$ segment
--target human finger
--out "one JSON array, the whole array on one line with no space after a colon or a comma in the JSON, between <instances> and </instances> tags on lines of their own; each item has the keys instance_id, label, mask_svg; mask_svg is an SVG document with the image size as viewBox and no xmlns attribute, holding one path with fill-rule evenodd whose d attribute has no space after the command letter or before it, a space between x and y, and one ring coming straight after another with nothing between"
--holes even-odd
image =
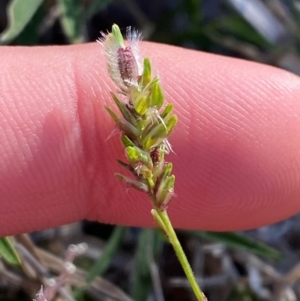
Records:
<instances>
[{"instance_id":1,"label":"human finger","mask_svg":"<svg viewBox=\"0 0 300 301\"><path fill-rule=\"evenodd\" d=\"M173 199L169 207L175 226L182 228L214 230L232 230L250 228L280 220L298 212L300 189L298 183L300 134L297 130L300 124L298 99L300 94L298 77L278 69L244 61L162 45L143 43L143 53L151 58L161 78L168 102L173 102L180 121L170 140L176 153L168 157L175 165L177 199ZM115 89L107 75L105 63L98 45L90 44L80 46L37 48L1 48L0 97L2 105L0 127L0 167L0 188L3 197L0 203L0 228L3 234L30 231L59 225L87 218L104 222L138 226L155 226L150 213L151 205L146 196L131 189L127 193L125 187L114 178L113 173L120 170L115 162L116 158L123 158L124 154L117 136L107 139L114 128L113 122L103 108L104 104L113 105L108 91Z\"/></svg>"}]
</instances>

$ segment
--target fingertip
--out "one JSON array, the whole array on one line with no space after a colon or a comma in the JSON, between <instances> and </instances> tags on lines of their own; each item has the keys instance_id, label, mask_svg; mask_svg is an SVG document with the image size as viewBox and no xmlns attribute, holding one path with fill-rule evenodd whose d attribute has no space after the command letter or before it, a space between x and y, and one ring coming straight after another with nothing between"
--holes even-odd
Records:
<instances>
[{"instance_id":1,"label":"fingertip","mask_svg":"<svg viewBox=\"0 0 300 301\"><path fill-rule=\"evenodd\" d=\"M299 211L300 207L298 200L300 192L298 182L300 162L299 151L300 135L298 130L300 123L300 107L297 100L300 94L299 77L280 69L255 63L187 50L174 47L146 43L143 53L152 58L155 66L159 66L159 72L168 102L174 103L180 121L170 140L177 155L170 156L170 160L174 162L176 178L176 192L179 197L172 201L169 209L177 227L219 231L255 228L284 219ZM140 225L147 226L153 225L148 206L140 202L133 191L120 202L113 212L121 212L117 220L129 225L135 221ZM115 221L113 213L108 219ZM139 212L138 218L133 212Z\"/></svg>"}]
</instances>

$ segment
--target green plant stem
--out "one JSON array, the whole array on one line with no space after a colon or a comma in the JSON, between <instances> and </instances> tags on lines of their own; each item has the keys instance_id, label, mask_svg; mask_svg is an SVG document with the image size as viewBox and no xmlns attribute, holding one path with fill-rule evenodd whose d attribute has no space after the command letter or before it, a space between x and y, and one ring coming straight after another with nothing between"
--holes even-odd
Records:
<instances>
[{"instance_id":1,"label":"green plant stem","mask_svg":"<svg viewBox=\"0 0 300 301\"><path fill-rule=\"evenodd\" d=\"M168 215L166 210L161 210L157 207L151 211L152 214L156 220L159 225L168 237L169 241L172 245L180 263L192 288L193 291L198 301L203 301L207 300L205 296L198 285L190 265L180 243L175 232Z\"/></svg>"}]
</instances>

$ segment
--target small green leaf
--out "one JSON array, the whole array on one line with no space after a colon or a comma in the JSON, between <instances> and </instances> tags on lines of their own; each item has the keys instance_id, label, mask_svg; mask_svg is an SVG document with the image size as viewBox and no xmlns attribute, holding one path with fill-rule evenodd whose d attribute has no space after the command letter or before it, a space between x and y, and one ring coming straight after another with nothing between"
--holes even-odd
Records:
<instances>
[{"instance_id":1,"label":"small green leaf","mask_svg":"<svg viewBox=\"0 0 300 301\"><path fill-rule=\"evenodd\" d=\"M147 86L150 83L151 79L151 64L149 58L145 58L143 64L143 72L141 80L141 85L143 88Z\"/></svg>"},{"instance_id":2,"label":"small green leaf","mask_svg":"<svg viewBox=\"0 0 300 301\"><path fill-rule=\"evenodd\" d=\"M174 106L172 105L174 104L167 104L167 105L164 110L161 114L161 118L164 119L172 112Z\"/></svg>"},{"instance_id":3,"label":"small green leaf","mask_svg":"<svg viewBox=\"0 0 300 301\"><path fill-rule=\"evenodd\" d=\"M126 169L133 173L134 173L134 170L131 165L128 164L120 160L117 160L117 163Z\"/></svg>"},{"instance_id":4,"label":"small green leaf","mask_svg":"<svg viewBox=\"0 0 300 301\"><path fill-rule=\"evenodd\" d=\"M121 120L109 107L105 106L105 108L108 112L119 128L124 131L124 133L130 136L137 137L139 133L137 129L135 127L125 120Z\"/></svg>"},{"instance_id":5,"label":"small green leaf","mask_svg":"<svg viewBox=\"0 0 300 301\"><path fill-rule=\"evenodd\" d=\"M113 23L112 30L112 34L115 41L120 47L124 47L124 40L122 34L118 25L114 24Z\"/></svg>"},{"instance_id":6,"label":"small green leaf","mask_svg":"<svg viewBox=\"0 0 300 301\"><path fill-rule=\"evenodd\" d=\"M279 259L281 256L279 252L273 248L263 243L261 243L244 235L238 233L230 232L209 232L187 231L188 235L193 235L191 236L199 237L223 243L229 247L250 252L251 253L259 255L270 258Z\"/></svg>"},{"instance_id":7,"label":"small green leaf","mask_svg":"<svg viewBox=\"0 0 300 301\"><path fill-rule=\"evenodd\" d=\"M129 146L134 147L135 145L126 135L122 135L121 138L121 140L124 146L127 147Z\"/></svg>"},{"instance_id":8,"label":"small green leaf","mask_svg":"<svg viewBox=\"0 0 300 301\"><path fill-rule=\"evenodd\" d=\"M146 113L150 106L149 105L149 99L148 99L151 93L151 91L154 85L159 81L158 77L156 77L141 91L143 92L137 91L135 94L133 98L133 102L134 106L135 109L138 114L143 115Z\"/></svg>"},{"instance_id":9,"label":"small green leaf","mask_svg":"<svg viewBox=\"0 0 300 301\"><path fill-rule=\"evenodd\" d=\"M112 93L111 94L114 101L118 107L124 118L135 127L137 127L137 123L136 119L132 113L126 105L122 102Z\"/></svg>"},{"instance_id":10,"label":"small green leaf","mask_svg":"<svg viewBox=\"0 0 300 301\"><path fill-rule=\"evenodd\" d=\"M170 175L172 176L167 176L160 184L156 194L156 200L158 204L157 205L163 209L169 202L173 194L172 193L174 190L175 179L175 175Z\"/></svg>"},{"instance_id":11,"label":"small green leaf","mask_svg":"<svg viewBox=\"0 0 300 301\"><path fill-rule=\"evenodd\" d=\"M155 142L159 139L163 139L167 138L174 128L178 120L177 115L172 115L174 116L170 116L168 120L164 120L165 123L160 123L151 128L150 132L148 132L146 137L142 139L142 143L143 147L147 150L155 146L157 146Z\"/></svg>"},{"instance_id":12,"label":"small green leaf","mask_svg":"<svg viewBox=\"0 0 300 301\"><path fill-rule=\"evenodd\" d=\"M13 246L11 242L9 237L2 237L4 238L0 238L0 256L8 263L12 265L16 265L20 266L21 265L21 261L19 256L17 252Z\"/></svg>"},{"instance_id":13,"label":"small green leaf","mask_svg":"<svg viewBox=\"0 0 300 301\"><path fill-rule=\"evenodd\" d=\"M146 138L145 140L144 138L143 145L144 149L149 150L155 147L156 147L163 142L163 138L153 138L155 139L150 138Z\"/></svg>"},{"instance_id":14,"label":"small green leaf","mask_svg":"<svg viewBox=\"0 0 300 301\"><path fill-rule=\"evenodd\" d=\"M171 173L173 168L173 165L170 161L166 166L163 174L161 180L163 181L166 177L170 176Z\"/></svg>"},{"instance_id":15,"label":"small green leaf","mask_svg":"<svg viewBox=\"0 0 300 301\"><path fill-rule=\"evenodd\" d=\"M134 100L134 106L135 110L139 115L143 115L147 112L148 108L148 95L144 95L143 97L139 97L135 102Z\"/></svg>"},{"instance_id":16,"label":"small green leaf","mask_svg":"<svg viewBox=\"0 0 300 301\"><path fill-rule=\"evenodd\" d=\"M142 95L149 95L150 92L154 84L157 84L155 83L159 82L159 78L157 76L155 77L143 88L142 92ZM141 92L138 92L138 96L139 94L140 96Z\"/></svg>"},{"instance_id":17,"label":"small green leaf","mask_svg":"<svg viewBox=\"0 0 300 301\"><path fill-rule=\"evenodd\" d=\"M14 40L23 30L28 23L32 18L44 0L31 0L29 4L28 1L20 0L11 0L7 7L8 25L6 29L1 33L0 38L0 44L7 44Z\"/></svg>"},{"instance_id":18,"label":"small green leaf","mask_svg":"<svg viewBox=\"0 0 300 301\"><path fill-rule=\"evenodd\" d=\"M162 174L165 170L165 163L163 158L163 154L160 154L161 158L159 160L157 164L155 164L153 171L153 178L156 179L162 175Z\"/></svg>"},{"instance_id":19,"label":"small green leaf","mask_svg":"<svg viewBox=\"0 0 300 301\"><path fill-rule=\"evenodd\" d=\"M134 188L140 191L145 193L149 193L149 189L147 185L144 183L139 181L133 180L127 177L122 175L123 174L116 173L115 176L119 179L124 182L129 186Z\"/></svg>"},{"instance_id":20,"label":"small green leaf","mask_svg":"<svg viewBox=\"0 0 300 301\"><path fill-rule=\"evenodd\" d=\"M142 150L135 146L127 146L125 150L127 156L131 164L132 163L134 165L139 163L143 163L147 167L150 169L154 168L153 167L153 163L149 153Z\"/></svg>"},{"instance_id":21,"label":"small green leaf","mask_svg":"<svg viewBox=\"0 0 300 301\"><path fill-rule=\"evenodd\" d=\"M168 136L170 135L178 121L178 119L176 115L172 115L174 116L171 116L169 120L168 120L166 125L167 125L168 132Z\"/></svg>"},{"instance_id":22,"label":"small green leaf","mask_svg":"<svg viewBox=\"0 0 300 301\"><path fill-rule=\"evenodd\" d=\"M158 110L161 108L164 102L164 95L160 84L158 81L154 83L151 89L151 91L148 100L148 106L150 107L154 107Z\"/></svg>"},{"instance_id":23,"label":"small green leaf","mask_svg":"<svg viewBox=\"0 0 300 301\"><path fill-rule=\"evenodd\" d=\"M105 106L105 108L108 112L114 121L115 121L116 125L119 125L121 121L120 120L120 119L113 110L112 111L109 107Z\"/></svg>"}]
</instances>

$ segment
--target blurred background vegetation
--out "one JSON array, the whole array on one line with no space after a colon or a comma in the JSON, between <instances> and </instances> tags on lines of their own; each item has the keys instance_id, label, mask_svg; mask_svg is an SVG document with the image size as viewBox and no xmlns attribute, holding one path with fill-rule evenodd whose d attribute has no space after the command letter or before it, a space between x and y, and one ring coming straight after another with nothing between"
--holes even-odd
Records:
<instances>
[{"instance_id":1,"label":"blurred background vegetation","mask_svg":"<svg viewBox=\"0 0 300 301\"><path fill-rule=\"evenodd\" d=\"M113 0L0 0L0 44L5 45L63 45L96 41L100 31L106 32L114 22L122 28L132 26L142 31L144 39L271 64L300 75L300 1L293 0ZM194 300L191 292L171 247L167 244L163 235L158 230L116 227L84 221L80 223L0 240L0 300L32 300L42 282L45 288L53 286L59 289L52 300L133 300L137 301ZM300 300L300 230L300 218L296 216L288 220L275 225L241 233L217 233L193 231L181 231L179 235L200 284L210 301L290 301ZM72 262L77 253L67 245L86 242L88 247L85 253L75 260L76 271L69 271L63 263Z\"/></svg>"}]
</instances>

